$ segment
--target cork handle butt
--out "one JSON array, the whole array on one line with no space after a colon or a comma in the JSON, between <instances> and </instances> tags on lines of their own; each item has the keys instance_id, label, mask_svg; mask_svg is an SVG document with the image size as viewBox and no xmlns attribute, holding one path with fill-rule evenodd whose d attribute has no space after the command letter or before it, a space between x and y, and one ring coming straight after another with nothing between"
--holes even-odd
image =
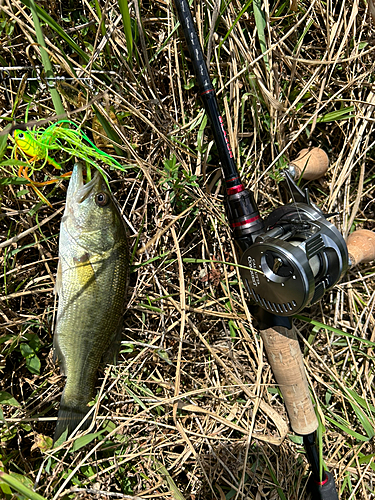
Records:
<instances>
[{"instance_id":1,"label":"cork handle butt","mask_svg":"<svg viewBox=\"0 0 375 500\"><path fill-rule=\"evenodd\" d=\"M295 170L295 177L297 178L301 177L306 180L312 180L317 179L323 176L326 172L329 166L329 159L325 151L316 147L311 149L304 149L300 151L296 159L291 162L291 164Z\"/></svg>"},{"instance_id":2,"label":"cork handle butt","mask_svg":"<svg viewBox=\"0 0 375 500\"><path fill-rule=\"evenodd\" d=\"M370 262L375 259L375 232L368 230L364 229L360 229L350 234L347 240L347 244L351 267L355 266L361 263L366 263Z\"/></svg>"},{"instance_id":3,"label":"cork handle butt","mask_svg":"<svg viewBox=\"0 0 375 500\"><path fill-rule=\"evenodd\" d=\"M306 378L302 356L294 326L289 331L286 327L277 327L265 329L260 332L263 340L268 359L277 382L280 388L289 417L291 426L294 432L301 435L306 435L315 431L318 427L318 423L312 403Z\"/></svg>"}]
</instances>

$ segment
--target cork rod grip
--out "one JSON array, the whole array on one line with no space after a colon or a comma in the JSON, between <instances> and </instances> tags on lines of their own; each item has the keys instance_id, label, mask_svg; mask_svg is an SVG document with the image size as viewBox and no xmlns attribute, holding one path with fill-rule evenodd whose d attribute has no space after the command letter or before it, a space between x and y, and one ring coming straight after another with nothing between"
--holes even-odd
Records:
<instances>
[{"instance_id":1,"label":"cork rod grip","mask_svg":"<svg viewBox=\"0 0 375 500\"><path fill-rule=\"evenodd\" d=\"M295 328L289 330L284 327L277 326L260 331L261 336L263 340L267 356L277 383L279 385L289 417L291 426L294 432L301 435L306 435L315 431L318 427L318 423L310 396L309 389L304 367L302 355L299 345Z\"/></svg>"}]
</instances>

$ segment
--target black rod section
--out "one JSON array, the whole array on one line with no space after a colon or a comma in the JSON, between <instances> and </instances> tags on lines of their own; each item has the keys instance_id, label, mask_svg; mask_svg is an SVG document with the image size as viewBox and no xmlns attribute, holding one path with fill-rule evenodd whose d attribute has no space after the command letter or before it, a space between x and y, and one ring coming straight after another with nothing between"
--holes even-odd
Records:
<instances>
[{"instance_id":1,"label":"black rod section","mask_svg":"<svg viewBox=\"0 0 375 500\"><path fill-rule=\"evenodd\" d=\"M187 0L178 0L175 2L180 21L185 37L195 73L200 94L202 100L207 114L210 120L215 142L218 149L225 180L227 183L227 187L233 187L241 184L241 183L233 157L233 155L220 113L218 107L214 90L207 68L204 57Z\"/></svg>"},{"instance_id":2,"label":"black rod section","mask_svg":"<svg viewBox=\"0 0 375 500\"><path fill-rule=\"evenodd\" d=\"M319 459L319 455L316 440L316 432L303 436L303 441L307 457L312 475L308 487L312 496L312 500L338 500L338 495L332 474L322 469Z\"/></svg>"},{"instance_id":3,"label":"black rod section","mask_svg":"<svg viewBox=\"0 0 375 500\"><path fill-rule=\"evenodd\" d=\"M316 433L314 432L303 436L303 441L307 456L314 479L317 483L322 481L321 468L319 461L319 456L317 447L316 442Z\"/></svg>"},{"instance_id":4,"label":"black rod section","mask_svg":"<svg viewBox=\"0 0 375 500\"><path fill-rule=\"evenodd\" d=\"M207 115L209 119L215 142L218 152L226 186L226 211L235 239L244 252L254 241L255 236L264 229L264 224L259 214L253 194L244 188L234 160L233 154L219 109L214 88L210 78L201 47L187 0L175 0L179 20L184 33L197 81L201 98Z\"/></svg>"}]
</instances>

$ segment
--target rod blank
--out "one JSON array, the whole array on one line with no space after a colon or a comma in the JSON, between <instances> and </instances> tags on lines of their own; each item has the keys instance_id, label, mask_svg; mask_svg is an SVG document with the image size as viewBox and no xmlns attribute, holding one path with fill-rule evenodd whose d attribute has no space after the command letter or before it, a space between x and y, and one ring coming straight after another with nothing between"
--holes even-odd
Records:
<instances>
[{"instance_id":1,"label":"rod blank","mask_svg":"<svg viewBox=\"0 0 375 500\"><path fill-rule=\"evenodd\" d=\"M200 93L211 127L218 150L221 165L226 183L226 188L232 188L241 184L239 176L222 118L219 111L215 93L204 58L203 53L195 28L194 23L187 0L175 0L175 3L182 28L184 33Z\"/></svg>"}]
</instances>

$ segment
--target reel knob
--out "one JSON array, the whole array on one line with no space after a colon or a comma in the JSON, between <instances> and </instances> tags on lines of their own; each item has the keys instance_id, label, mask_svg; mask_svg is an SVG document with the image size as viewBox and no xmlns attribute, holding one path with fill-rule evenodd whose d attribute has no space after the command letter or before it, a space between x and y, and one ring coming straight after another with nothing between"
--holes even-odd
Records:
<instances>
[{"instance_id":1,"label":"reel knob","mask_svg":"<svg viewBox=\"0 0 375 500\"><path fill-rule=\"evenodd\" d=\"M375 259L375 233L372 231L364 229L359 229L350 234L347 240L347 243L351 266L357 265L361 263L366 263L370 262Z\"/></svg>"},{"instance_id":2,"label":"reel knob","mask_svg":"<svg viewBox=\"0 0 375 500\"><path fill-rule=\"evenodd\" d=\"M316 147L311 149L304 149L300 151L296 159L290 162L289 168L293 177L298 179L300 177L306 180L312 180L321 178L326 172L329 166L329 159L325 151L320 148Z\"/></svg>"}]
</instances>

